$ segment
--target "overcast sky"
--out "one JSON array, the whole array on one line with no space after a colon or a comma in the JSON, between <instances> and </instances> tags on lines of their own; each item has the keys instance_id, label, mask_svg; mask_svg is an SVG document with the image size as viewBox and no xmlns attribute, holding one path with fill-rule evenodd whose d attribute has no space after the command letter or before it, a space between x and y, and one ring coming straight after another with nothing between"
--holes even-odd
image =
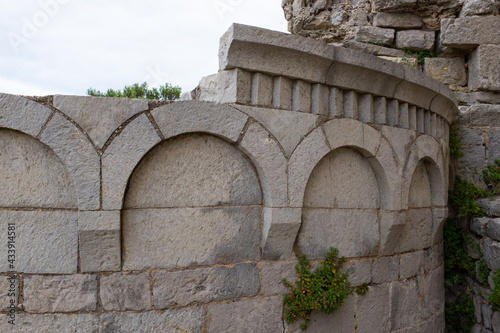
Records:
<instances>
[{"instance_id":1,"label":"overcast sky","mask_svg":"<svg viewBox=\"0 0 500 333\"><path fill-rule=\"evenodd\" d=\"M93 0L0 0L0 92L27 95L69 94L74 95L85 95L88 87L106 91L107 88L120 89L125 85L147 81L150 87L156 87L167 82L181 86L184 93L196 87L201 77L218 72L218 40L233 22L241 23L286 32L287 24L281 8L281 0L144 0L140 1L122 0L97 1Z\"/></svg>"}]
</instances>

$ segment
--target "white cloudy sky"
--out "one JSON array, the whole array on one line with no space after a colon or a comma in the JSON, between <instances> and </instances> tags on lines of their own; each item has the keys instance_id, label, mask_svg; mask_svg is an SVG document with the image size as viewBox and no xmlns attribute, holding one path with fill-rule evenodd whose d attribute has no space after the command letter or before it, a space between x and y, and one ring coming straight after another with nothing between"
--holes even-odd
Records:
<instances>
[{"instance_id":1,"label":"white cloudy sky","mask_svg":"<svg viewBox=\"0 0 500 333\"><path fill-rule=\"evenodd\" d=\"M109 88L120 89L127 84L146 81L152 87L168 82L182 87L184 92L191 90L197 85L201 77L217 72L218 68L217 52L220 36L235 22L286 32L286 24L281 7L281 0L111 0L0 0L0 92L27 95L69 94L85 96L87 88L91 87L102 90Z\"/></svg>"}]
</instances>

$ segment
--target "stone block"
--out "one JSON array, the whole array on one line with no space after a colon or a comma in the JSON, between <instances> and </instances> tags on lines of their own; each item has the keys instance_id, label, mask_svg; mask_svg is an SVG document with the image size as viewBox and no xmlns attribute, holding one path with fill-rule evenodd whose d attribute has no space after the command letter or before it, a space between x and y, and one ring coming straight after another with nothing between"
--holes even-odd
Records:
<instances>
[{"instance_id":1,"label":"stone block","mask_svg":"<svg viewBox=\"0 0 500 333\"><path fill-rule=\"evenodd\" d=\"M416 5L417 4L417 0L374 0L373 3L373 10L376 11L382 11L389 10L398 9L400 10L404 8L408 8Z\"/></svg>"},{"instance_id":2,"label":"stone block","mask_svg":"<svg viewBox=\"0 0 500 333\"><path fill-rule=\"evenodd\" d=\"M479 126L483 126L500 127L500 118L497 116L500 112L500 105L484 104L475 104L463 110L463 112L461 116L463 125L472 126L470 127Z\"/></svg>"},{"instance_id":3,"label":"stone block","mask_svg":"<svg viewBox=\"0 0 500 333\"><path fill-rule=\"evenodd\" d=\"M137 114L148 109L148 101L139 99L121 98L75 96L55 95L53 103L54 107L58 109L68 116L84 129L89 136L98 147L102 148L108 139L118 127L128 119Z\"/></svg>"},{"instance_id":4,"label":"stone block","mask_svg":"<svg viewBox=\"0 0 500 333\"><path fill-rule=\"evenodd\" d=\"M356 34L355 40L360 42L364 42L381 43L385 45L391 45L393 42L395 33L394 29L390 29L368 26L360 26L358 31Z\"/></svg>"},{"instance_id":5,"label":"stone block","mask_svg":"<svg viewBox=\"0 0 500 333\"><path fill-rule=\"evenodd\" d=\"M388 257L384 257L377 259L373 259L372 270L372 283L376 284L380 284L394 281L398 280L399 276L399 256L390 256Z\"/></svg>"},{"instance_id":6,"label":"stone block","mask_svg":"<svg viewBox=\"0 0 500 333\"><path fill-rule=\"evenodd\" d=\"M40 140L52 148L65 165L70 175L73 179L77 194L78 200L78 208L84 210L95 210L99 208L100 204L100 156L87 138L75 125L61 115L56 113L49 122L45 130L41 135Z\"/></svg>"},{"instance_id":7,"label":"stone block","mask_svg":"<svg viewBox=\"0 0 500 333\"><path fill-rule=\"evenodd\" d=\"M225 264L260 259L261 225L261 207L221 207L215 208L180 208L124 210L123 215L123 270L141 270L147 268L187 267L201 265Z\"/></svg>"},{"instance_id":8,"label":"stone block","mask_svg":"<svg viewBox=\"0 0 500 333\"><path fill-rule=\"evenodd\" d=\"M355 312L356 294L346 299L344 303L337 312L330 314L326 314L320 311L313 311L311 315L311 321L308 325L307 332L312 333L335 332L354 332L355 328L355 320L356 310ZM302 319L292 324L285 324L285 333L299 333L303 332L298 325L304 321Z\"/></svg>"},{"instance_id":9,"label":"stone block","mask_svg":"<svg viewBox=\"0 0 500 333\"><path fill-rule=\"evenodd\" d=\"M470 223L470 229L476 233L481 236L486 236L487 234L487 226L489 219L490 218L475 218L472 221L471 225Z\"/></svg>"},{"instance_id":10,"label":"stone block","mask_svg":"<svg viewBox=\"0 0 500 333\"><path fill-rule=\"evenodd\" d=\"M153 311L138 313L110 313L102 315L100 321L100 328L99 332L104 333L133 332L136 333L162 332L167 333L176 333L183 332L202 333L204 322L204 311L202 307L192 307L183 309L175 309L164 311Z\"/></svg>"},{"instance_id":11,"label":"stone block","mask_svg":"<svg viewBox=\"0 0 500 333\"><path fill-rule=\"evenodd\" d=\"M500 45L480 45L477 49L473 51L468 62L469 66L469 89L477 89L495 91L500 91L500 74L498 70L496 70L498 63L500 63ZM500 22L500 15L497 20ZM500 24L499 22L498 28L500 29Z\"/></svg>"},{"instance_id":12,"label":"stone block","mask_svg":"<svg viewBox=\"0 0 500 333\"><path fill-rule=\"evenodd\" d=\"M0 168L2 175L0 182L0 207L59 208L78 208L77 197L73 181L66 167L51 149L30 136L15 131L0 128Z\"/></svg>"},{"instance_id":13,"label":"stone block","mask_svg":"<svg viewBox=\"0 0 500 333\"><path fill-rule=\"evenodd\" d=\"M0 127L3 127L20 131L36 138L46 123L53 111L43 105L19 96L1 93L0 94Z\"/></svg>"},{"instance_id":14,"label":"stone block","mask_svg":"<svg viewBox=\"0 0 500 333\"><path fill-rule=\"evenodd\" d=\"M298 245L303 252L311 259L322 259L330 246L334 246L339 250L340 254L346 257L358 257L374 255L378 252L379 240L378 219L374 210L351 210L329 209L314 208L312 209L304 209L302 226L298 238ZM347 228L347 225L357 227Z\"/></svg>"},{"instance_id":15,"label":"stone block","mask_svg":"<svg viewBox=\"0 0 500 333\"><path fill-rule=\"evenodd\" d=\"M397 127L399 123L399 118L398 120L399 114L399 102L396 100L388 100L387 103L387 124L392 127Z\"/></svg>"},{"instance_id":16,"label":"stone block","mask_svg":"<svg viewBox=\"0 0 500 333\"><path fill-rule=\"evenodd\" d=\"M486 237L481 240L481 252L483 253L484 257L483 257L488 266L492 271L496 271L500 266L500 243L493 240L490 238Z\"/></svg>"},{"instance_id":17,"label":"stone block","mask_svg":"<svg viewBox=\"0 0 500 333\"><path fill-rule=\"evenodd\" d=\"M409 112L408 103L400 103L399 108L399 127L403 129L409 129Z\"/></svg>"},{"instance_id":18,"label":"stone block","mask_svg":"<svg viewBox=\"0 0 500 333\"><path fill-rule=\"evenodd\" d=\"M404 129L393 127L387 126L383 126L381 132L384 137L388 140L390 145L394 152L400 164L404 163L405 159L407 158L407 154L412 144L416 138L416 133Z\"/></svg>"},{"instance_id":19,"label":"stone block","mask_svg":"<svg viewBox=\"0 0 500 333\"><path fill-rule=\"evenodd\" d=\"M118 135L108 147L104 153L102 159L102 205L104 210L120 210L123 206L123 199L128 180L132 172L138 163L147 152L154 146L162 140L148 119L146 115L140 115L125 127L122 132Z\"/></svg>"},{"instance_id":20,"label":"stone block","mask_svg":"<svg viewBox=\"0 0 500 333\"><path fill-rule=\"evenodd\" d=\"M259 299L219 304L212 304L207 306L207 333L229 332L248 333L254 332L257 326L259 331L273 333L279 333L283 332L283 323L281 318L282 314L282 304L280 296L275 298Z\"/></svg>"},{"instance_id":21,"label":"stone block","mask_svg":"<svg viewBox=\"0 0 500 333\"><path fill-rule=\"evenodd\" d=\"M247 154L257 170L263 195L263 201L266 206L279 207L283 207L287 206L287 196L286 159L281 150L275 141L271 139L269 133L259 124L253 123L248 128L240 144L242 151Z\"/></svg>"},{"instance_id":22,"label":"stone block","mask_svg":"<svg viewBox=\"0 0 500 333\"><path fill-rule=\"evenodd\" d=\"M458 161L459 165L463 167L475 168L482 169L487 162L486 159L486 151L484 146L473 146L471 147L462 147L461 152L463 153L463 157L459 158Z\"/></svg>"},{"instance_id":23,"label":"stone block","mask_svg":"<svg viewBox=\"0 0 500 333\"><path fill-rule=\"evenodd\" d=\"M482 145L483 143L483 138L481 130L475 129L469 129L463 128L465 129L459 129L458 134L460 141L461 145L465 146L470 145Z\"/></svg>"},{"instance_id":24,"label":"stone block","mask_svg":"<svg viewBox=\"0 0 500 333\"><path fill-rule=\"evenodd\" d=\"M315 114L328 116L329 110L329 87L325 85L321 84L315 84L312 86L311 105L312 113Z\"/></svg>"},{"instance_id":25,"label":"stone block","mask_svg":"<svg viewBox=\"0 0 500 333\"><path fill-rule=\"evenodd\" d=\"M378 286L369 286L368 292L363 296L358 296L356 320L357 322L357 331L362 332L389 332L391 323L390 320L390 309L388 305L390 304L389 294L389 285L385 284Z\"/></svg>"},{"instance_id":26,"label":"stone block","mask_svg":"<svg viewBox=\"0 0 500 333\"><path fill-rule=\"evenodd\" d=\"M399 245L401 233L405 230L406 220L406 211L381 211L380 216L380 255L391 255L395 254Z\"/></svg>"},{"instance_id":27,"label":"stone block","mask_svg":"<svg viewBox=\"0 0 500 333\"><path fill-rule=\"evenodd\" d=\"M292 110L292 96L293 84L291 79L282 76L274 77L273 96L273 107L286 110Z\"/></svg>"},{"instance_id":28,"label":"stone block","mask_svg":"<svg viewBox=\"0 0 500 333\"><path fill-rule=\"evenodd\" d=\"M371 275L372 271L372 259L366 259L364 260L353 260L349 261L345 264L343 268L349 275L349 281L353 286L361 285L365 283L369 284L373 280Z\"/></svg>"},{"instance_id":29,"label":"stone block","mask_svg":"<svg viewBox=\"0 0 500 333\"><path fill-rule=\"evenodd\" d=\"M289 291L282 283L282 279L286 278L289 282L294 283L296 279L295 267L299 263L296 261L271 261L267 262L263 262L259 263L261 280L261 286L260 293L265 296L273 296L278 295L280 296Z\"/></svg>"},{"instance_id":30,"label":"stone block","mask_svg":"<svg viewBox=\"0 0 500 333\"><path fill-rule=\"evenodd\" d=\"M494 164L495 159L500 159L500 131L493 131L488 133L489 140L488 151L487 158L488 156L488 163L490 164Z\"/></svg>"},{"instance_id":31,"label":"stone block","mask_svg":"<svg viewBox=\"0 0 500 333\"><path fill-rule=\"evenodd\" d=\"M20 294L19 285L19 280L20 276L13 274L8 274L10 275L0 276L0 301L4 305L2 309L8 311L11 304L13 304L17 309Z\"/></svg>"},{"instance_id":32,"label":"stone block","mask_svg":"<svg viewBox=\"0 0 500 333\"><path fill-rule=\"evenodd\" d=\"M24 306L26 311L32 313L63 312L92 311L96 311L97 301L97 281L95 275L48 276L40 276L34 275L25 277L24 282Z\"/></svg>"},{"instance_id":33,"label":"stone block","mask_svg":"<svg viewBox=\"0 0 500 333\"><path fill-rule=\"evenodd\" d=\"M205 303L234 298L255 296L259 291L260 287L258 270L255 264L238 264L230 268L223 266L219 266L215 268L201 268L181 271L169 272L158 272L154 273L153 293L155 308L160 309L176 306L185 306L194 303Z\"/></svg>"},{"instance_id":34,"label":"stone block","mask_svg":"<svg viewBox=\"0 0 500 333\"><path fill-rule=\"evenodd\" d=\"M482 44L500 44L500 17L496 16L476 16L472 17L464 17L456 19L441 19L441 41L444 46L456 48L474 48Z\"/></svg>"},{"instance_id":35,"label":"stone block","mask_svg":"<svg viewBox=\"0 0 500 333\"><path fill-rule=\"evenodd\" d=\"M493 0L465 0L462 8L460 13L460 17L478 15L486 15L490 14L494 15L499 13L500 7L497 1Z\"/></svg>"},{"instance_id":36,"label":"stone block","mask_svg":"<svg viewBox=\"0 0 500 333\"><path fill-rule=\"evenodd\" d=\"M121 248L120 211L80 211L78 217L79 239L80 267L82 272L111 271L118 271L121 267Z\"/></svg>"},{"instance_id":37,"label":"stone block","mask_svg":"<svg viewBox=\"0 0 500 333\"><path fill-rule=\"evenodd\" d=\"M487 226L487 235L497 242L500 242L500 218L496 218L494 219L489 219Z\"/></svg>"},{"instance_id":38,"label":"stone block","mask_svg":"<svg viewBox=\"0 0 500 333\"><path fill-rule=\"evenodd\" d=\"M199 99L202 101L220 103L233 103L250 104L252 99L252 75L248 72L237 68L235 69L222 71L216 74L202 78L199 84L200 90L200 95Z\"/></svg>"},{"instance_id":39,"label":"stone block","mask_svg":"<svg viewBox=\"0 0 500 333\"><path fill-rule=\"evenodd\" d=\"M332 117L339 118L343 117L344 99L344 93L341 89L334 87L333 86L330 90L330 97L329 104L330 102L329 111L329 116Z\"/></svg>"},{"instance_id":40,"label":"stone block","mask_svg":"<svg viewBox=\"0 0 500 333\"><path fill-rule=\"evenodd\" d=\"M254 73L252 76L252 98L251 102L253 105L266 106L271 106L273 98L273 77L260 73Z\"/></svg>"},{"instance_id":41,"label":"stone block","mask_svg":"<svg viewBox=\"0 0 500 333\"><path fill-rule=\"evenodd\" d=\"M137 166L129 180L128 190L124 202L124 208L152 208L185 207L236 206L258 205L262 203L262 197L259 181L253 167L241 152L237 148L214 136L199 134L192 134L180 138L172 139L157 146L150 151ZM264 140L261 150L266 147ZM286 185L286 180L281 181ZM282 155L278 148L278 154ZM277 158L272 162L278 162Z\"/></svg>"},{"instance_id":42,"label":"stone block","mask_svg":"<svg viewBox=\"0 0 500 333\"><path fill-rule=\"evenodd\" d=\"M428 208L421 208L417 209L409 209L406 215L406 222L402 231L401 232L397 249L397 252L402 252L418 250L430 247L432 243L432 211Z\"/></svg>"},{"instance_id":43,"label":"stone block","mask_svg":"<svg viewBox=\"0 0 500 333\"><path fill-rule=\"evenodd\" d=\"M5 272L13 270L24 273L47 274L73 274L77 272L78 256L78 240L77 213L70 211L14 211L2 210L0 214L0 228L5 231L5 237L7 237L8 223L15 223L16 233L15 243L16 249L16 260L13 269L6 260L0 262L0 271ZM5 238L5 259L7 254L7 238Z\"/></svg>"},{"instance_id":44,"label":"stone block","mask_svg":"<svg viewBox=\"0 0 500 333\"><path fill-rule=\"evenodd\" d=\"M401 255L400 266L400 279L408 279L420 274L424 271L424 265L425 255L424 251L418 251L412 252L405 253Z\"/></svg>"},{"instance_id":45,"label":"stone block","mask_svg":"<svg viewBox=\"0 0 500 333\"><path fill-rule=\"evenodd\" d=\"M12 333L39 332L77 333L97 333L99 329L99 319L97 316L90 314L38 314L18 313L16 316L15 326L8 323L9 318L4 314L0 314L0 331Z\"/></svg>"},{"instance_id":46,"label":"stone block","mask_svg":"<svg viewBox=\"0 0 500 333\"><path fill-rule=\"evenodd\" d=\"M264 210L263 235L263 257L266 259L288 259L292 253L293 245L297 236L297 234L301 224L301 216L302 210L299 208L269 208L265 207Z\"/></svg>"},{"instance_id":47,"label":"stone block","mask_svg":"<svg viewBox=\"0 0 500 333\"><path fill-rule=\"evenodd\" d=\"M310 83L298 80L293 82L292 106L292 111L298 111L310 113L311 111L311 98L312 88Z\"/></svg>"},{"instance_id":48,"label":"stone block","mask_svg":"<svg viewBox=\"0 0 500 333\"><path fill-rule=\"evenodd\" d=\"M487 329L491 329L492 328L491 321L493 313L493 311L491 307L487 304L484 304L483 302L482 306L482 310L481 310L483 318L483 324Z\"/></svg>"},{"instance_id":49,"label":"stone block","mask_svg":"<svg viewBox=\"0 0 500 333\"><path fill-rule=\"evenodd\" d=\"M493 313L492 320L492 328L494 333L500 333L500 311L496 311Z\"/></svg>"},{"instance_id":50,"label":"stone block","mask_svg":"<svg viewBox=\"0 0 500 333\"><path fill-rule=\"evenodd\" d=\"M102 276L100 283L100 296L103 307L107 311L138 311L151 309L151 297L149 273L130 274L118 273Z\"/></svg>"},{"instance_id":51,"label":"stone block","mask_svg":"<svg viewBox=\"0 0 500 333\"><path fill-rule=\"evenodd\" d=\"M477 103L496 104L500 104L500 93L491 92L485 91L477 91L473 93L474 98Z\"/></svg>"},{"instance_id":52,"label":"stone block","mask_svg":"<svg viewBox=\"0 0 500 333\"><path fill-rule=\"evenodd\" d=\"M410 30L397 31L395 43L397 48L402 49L408 49L416 51L425 51L434 49L435 37L435 31Z\"/></svg>"},{"instance_id":53,"label":"stone block","mask_svg":"<svg viewBox=\"0 0 500 333\"><path fill-rule=\"evenodd\" d=\"M422 28L423 24L422 19L420 16L410 13L399 13L377 12L374 17L374 26L381 27L389 28L406 29L417 29Z\"/></svg>"},{"instance_id":54,"label":"stone block","mask_svg":"<svg viewBox=\"0 0 500 333\"><path fill-rule=\"evenodd\" d=\"M394 330L407 327L422 321L422 308L419 296L419 289L416 280L409 280L404 282L393 282L390 288L391 301L391 329Z\"/></svg>"},{"instance_id":55,"label":"stone block","mask_svg":"<svg viewBox=\"0 0 500 333\"><path fill-rule=\"evenodd\" d=\"M480 199L476 201L477 204L487 212L488 216L492 216L495 217L500 216L500 197L498 196L494 196L496 197L486 198Z\"/></svg>"},{"instance_id":56,"label":"stone block","mask_svg":"<svg viewBox=\"0 0 500 333\"><path fill-rule=\"evenodd\" d=\"M437 80L445 84L452 85L456 85L463 86L467 84L467 78L464 59L460 57L454 58L426 58L424 64L424 72L428 75Z\"/></svg>"},{"instance_id":57,"label":"stone block","mask_svg":"<svg viewBox=\"0 0 500 333\"><path fill-rule=\"evenodd\" d=\"M421 293L423 293L423 304L422 309L424 318L428 318L443 310L445 306L445 289L444 266L441 266L436 269L431 271L428 275L420 278L418 282Z\"/></svg>"},{"instance_id":58,"label":"stone block","mask_svg":"<svg viewBox=\"0 0 500 333\"><path fill-rule=\"evenodd\" d=\"M373 95L369 94L364 94L359 96L358 101L358 119L363 122L368 123L373 123L374 121L374 99Z\"/></svg>"},{"instance_id":59,"label":"stone block","mask_svg":"<svg viewBox=\"0 0 500 333\"><path fill-rule=\"evenodd\" d=\"M302 139L317 126L318 116L306 113L255 107L252 106L236 105L234 107L248 115L256 120L272 134L277 139L287 156L290 156Z\"/></svg>"},{"instance_id":60,"label":"stone block","mask_svg":"<svg viewBox=\"0 0 500 333\"><path fill-rule=\"evenodd\" d=\"M354 40L349 40L344 42L344 46L348 48L366 53L375 55L379 56L400 57L404 57L404 52L401 50L399 50L374 44L368 44L363 42L359 42Z\"/></svg>"},{"instance_id":61,"label":"stone block","mask_svg":"<svg viewBox=\"0 0 500 333\"><path fill-rule=\"evenodd\" d=\"M387 124L387 99L384 97L376 97L374 101L374 122L378 124Z\"/></svg>"}]
</instances>

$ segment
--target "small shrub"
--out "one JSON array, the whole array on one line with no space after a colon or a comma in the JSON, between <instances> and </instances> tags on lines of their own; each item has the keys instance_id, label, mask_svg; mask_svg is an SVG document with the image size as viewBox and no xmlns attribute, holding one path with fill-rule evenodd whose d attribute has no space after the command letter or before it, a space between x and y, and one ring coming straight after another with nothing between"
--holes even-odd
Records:
<instances>
[{"instance_id":1,"label":"small shrub","mask_svg":"<svg viewBox=\"0 0 500 333\"><path fill-rule=\"evenodd\" d=\"M420 64L424 64L426 58L436 57L436 55L434 52L430 51L420 51L417 56L417 62Z\"/></svg>"},{"instance_id":2,"label":"small shrub","mask_svg":"<svg viewBox=\"0 0 500 333\"><path fill-rule=\"evenodd\" d=\"M488 300L492 306L496 308L498 310L500 310L500 267L496 272L496 273L493 277L494 287L488 299Z\"/></svg>"},{"instance_id":3,"label":"small shrub","mask_svg":"<svg viewBox=\"0 0 500 333\"><path fill-rule=\"evenodd\" d=\"M462 285L466 285L465 275L468 273L475 276L475 265L474 261L465 251L463 245L465 241L464 239L463 230L460 229L453 225L451 217L446 222L443 229L444 249L445 283L449 286Z\"/></svg>"},{"instance_id":4,"label":"small shrub","mask_svg":"<svg viewBox=\"0 0 500 333\"><path fill-rule=\"evenodd\" d=\"M484 181L488 188L488 194L493 195L500 193L500 159L495 159L493 164L488 164L485 169L482 170L482 177Z\"/></svg>"},{"instance_id":5,"label":"small shrub","mask_svg":"<svg viewBox=\"0 0 500 333\"><path fill-rule=\"evenodd\" d=\"M464 330L469 333L476 321L473 301L471 296L463 293L458 296L456 300L446 308L445 313L447 323L456 330L460 331Z\"/></svg>"},{"instance_id":6,"label":"small shrub","mask_svg":"<svg viewBox=\"0 0 500 333\"><path fill-rule=\"evenodd\" d=\"M461 145L456 128L452 128L450 132L449 139L450 156L452 160L457 160L462 157L463 157L464 154L460 151L461 147Z\"/></svg>"},{"instance_id":7,"label":"small shrub","mask_svg":"<svg viewBox=\"0 0 500 333\"><path fill-rule=\"evenodd\" d=\"M486 214L480 206L476 204L476 200L480 198L486 197L486 192L480 189L470 182L457 176L455 180L453 190L449 192L449 199L452 204L457 210L461 216L470 217L470 218L483 216Z\"/></svg>"},{"instance_id":8,"label":"small shrub","mask_svg":"<svg viewBox=\"0 0 500 333\"><path fill-rule=\"evenodd\" d=\"M486 285L488 284L488 277L490 273L490 269L488 267L486 263L483 259L482 259L477 262L477 270L480 281L482 283Z\"/></svg>"},{"instance_id":9,"label":"small shrub","mask_svg":"<svg viewBox=\"0 0 500 333\"><path fill-rule=\"evenodd\" d=\"M310 317L313 310L320 310L328 314L334 313L341 307L347 297L355 292L364 296L368 288L366 284L356 287L352 286L348 281L348 273L340 273L341 269L345 261L344 257L338 258L338 250L331 246L326 255L322 266L318 267L314 272L311 272L308 258L304 254L299 260L299 264L295 267L297 279L294 285L286 279L283 279L283 284L291 291L283 296L283 303L287 306L285 317L286 323L292 323L302 318L306 321L300 325L301 330L306 330L311 319Z\"/></svg>"}]
</instances>

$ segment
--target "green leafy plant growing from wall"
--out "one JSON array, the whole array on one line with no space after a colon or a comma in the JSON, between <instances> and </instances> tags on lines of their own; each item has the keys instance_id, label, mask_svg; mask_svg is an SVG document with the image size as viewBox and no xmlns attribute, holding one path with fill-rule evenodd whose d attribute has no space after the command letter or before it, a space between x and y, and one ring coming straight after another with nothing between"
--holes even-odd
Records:
<instances>
[{"instance_id":1,"label":"green leafy plant growing from wall","mask_svg":"<svg viewBox=\"0 0 500 333\"><path fill-rule=\"evenodd\" d=\"M460 331L465 328L465 332L470 332L476 321L473 301L471 296L462 292L451 305L446 308L445 313L446 319L448 324L455 329Z\"/></svg>"},{"instance_id":2,"label":"green leafy plant growing from wall","mask_svg":"<svg viewBox=\"0 0 500 333\"><path fill-rule=\"evenodd\" d=\"M122 90L117 90L109 89L104 93L98 90L91 88L87 89L87 95L97 97L107 97L130 98L148 99L163 100L173 101L179 98L181 93L181 88L178 86L174 86L168 83L158 88L149 88L147 83L145 82L141 84L135 83L129 86L125 86Z\"/></svg>"},{"instance_id":3,"label":"green leafy plant growing from wall","mask_svg":"<svg viewBox=\"0 0 500 333\"><path fill-rule=\"evenodd\" d=\"M493 164L488 164L482 171L482 177L488 189L488 195L495 195L500 193L500 159L495 159Z\"/></svg>"},{"instance_id":4,"label":"green leafy plant growing from wall","mask_svg":"<svg viewBox=\"0 0 500 333\"><path fill-rule=\"evenodd\" d=\"M459 140L458 132L456 128L452 127L450 131L449 140L450 156L452 160L457 160L462 157L463 157L464 153L460 151L461 147L460 138Z\"/></svg>"},{"instance_id":5,"label":"green leafy plant growing from wall","mask_svg":"<svg viewBox=\"0 0 500 333\"><path fill-rule=\"evenodd\" d=\"M488 267L486 263L483 259L480 259L477 263L477 271L479 279L481 283L487 285L488 283L488 278L490 273L490 269Z\"/></svg>"},{"instance_id":6,"label":"green leafy plant growing from wall","mask_svg":"<svg viewBox=\"0 0 500 333\"><path fill-rule=\"evenodd\" d=\"M471 218L476 217L484 216L485 214L484 210L476 203L476 200L486 197L487 193L479 188L469 181L457 176L455 179L453 190L449 192L449 199L452 204L457 210L460 215Z\"/></svg>"},{"instance_id":7,"label":"green leafy plant growing from wall","mask_svg":"<svg viewBox=\"0 0 500 333\"><path fill-rule=\"evenodd\" d=\"M283 296L283 302L286 306L285 321L290 324L302 318L306 321L300 325L301 330L306 330L311 320L311 314L313 310L320 310L328 314L336 312L342 305L347 298L355 292L363 296L367 292L368 288L367 283L360 286L352 286L348 281L348 273L341 273L342 266L346 262L344 257L338 258L338 249L331 247L323 260L323 265L311 271L309 259L304 255L300 258L299 263L295 268L297 277L295 284L291 283L286 279L282 280L283 284L291 291Z\"/></svg>"},{"instance_id":8,"label":"green leafy plant growing from wall","mask_svg":"<svg viewBox=\"0 0 500 333\"><path fill-rule=\"evenodd\" d=\"M500 310L500 267L496 272L492 279L493 279L494 287L491 294L489 296L488 300L492 306L496 308L498 310Z\"/></svg>"},{"instance_id":9,"label":"green leafy plant growing from wall","mask_svg":"<svg viewBox=\"0 0 500 333\"><path fill-rule=\"evenodd\" d=\"M445 282L448 286L461 285L465 285L466 282L465 277L467 273L475 275L475 265L474 261L466 252L463 245L465 242L463 230L454 225L452 218L448 218L443 229L443 236L445 245L444 250L445 278Z\"/></svg>"}]
</instances>

